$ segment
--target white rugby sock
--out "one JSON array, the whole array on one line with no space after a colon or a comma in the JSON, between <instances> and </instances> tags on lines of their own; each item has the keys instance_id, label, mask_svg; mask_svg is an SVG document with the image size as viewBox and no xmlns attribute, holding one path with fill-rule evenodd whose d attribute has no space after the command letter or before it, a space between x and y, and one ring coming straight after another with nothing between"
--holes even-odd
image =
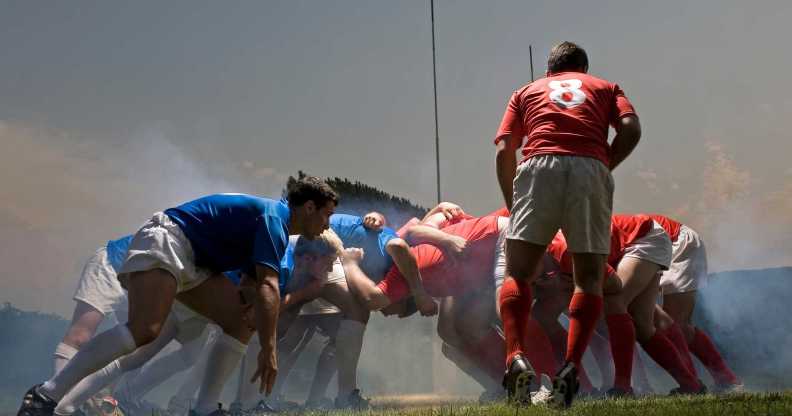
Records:
<instances>
[{"instance_id":1,"label":"white rugby sock","mask_svg":"<svg viewBox=\"0 0 792 416\"><path fill-rule=\"evenodd\" d=\"M340 322L336 338L336 355L338 363L338 397L345 397L357 387L356 378L357 367L361 352L366 325L358 321L345 319Z\"/></svg>"},{"instance_id":2,"label":"white rugby sock","mask_svg":"<svg viewBox=\"0 0 792 416\"><path fill-rule=\"evenodd\" d=\"M200 415L205 415L211 412L217 408L217 403L225 383L238 364L245 352L247 345L224 333L218 337L213 347L207 360L206 371L203 378L196 402L195 410Z\"/></svg>"},{"instance_id":3,"label":"white rugby sock","mask_svg":"<svg viewBox=\"0 0 792 416\"><path fill-rule=\"evenodd\" d=\"M239 376L236 395L234 403L239 403L243 409L247 409L251 408L257 404L259 399L259 392L258 390L260 383L251 383L250 380L253 376L257 368L258 361L257 357L261 349L261 346L257 335L255 335L248 345L246 353L242 360Z\"/></svg>"},{"instance_id":4,"label":"white rugby sock","mask_svg":"<svg viewBox=\"0 0 792 416\"><path fill-rule=\"evenodd\" d=\"M78 349L72 346L62 342L57 345L54 354L54 371L53 376L58 374L74 356L78 351Z\"/></svg>"},{"instance_id":5,"label":"white rugby sock","mask_svg":"<svg viewBox=\"0 0 792 416\"><path fill-rule=\"evenodd\" d=\"M134 339L126 326L122 324L100 334L84 345L81 349L58 374L54 376L41 387L41 392L56 402L61 400L69 390L75 386L79 381L118 358L135 350L136 346Z\"/></svg>"},{"instance_id":6,"label":"white rugby sock","mask_svg":"<svg viewBox=\"0 0 792 416\"><path fill-rule=\"evenodd\" d=\"M60 400L54 412L57 415L71 415L79 407L95 394L107 385L118 379L123 373L118 359L105 366L105 367L83 379Z\"/></svg>"},{"instance_id":7,"label":"white rugby sock","mask_svg":"<svg viewBox=\"0 0 792 416\"><path fill-rule=\"evenodd\" d=\"M201 350L195 356L195 363L184 381L175 395L169 401L167 409L170 414L177 415L187 415L194 406L196 394L200 387L205 373L210 354L217 339L216 331L210 331L208 339L202 346Z\"/></svg>"},{"instance_id":8,"label":"white rugby sock","mask_svg":"<svg viewBox=\"0 0 792 416\"><path fill-rule=\"evenodd\" d=\"M167 380L175 374L186 370L194 365L203 346L203 338L199 337L181 346L176 350L166 354L158 356L147 363L137 375L129 380L122 386L118 389L118 397L128 401L138 401L143 398L146 394Z\"/></svg>"},{"instance_id":9,"label":"white rugby sock","mask_svg":"<svg viewBox=\"0 0 792 416\"><path fill-rule=\"evenodd\" d=\"M90 398L107 386L117 381L125 372L129 372L142 366L151 359L171 341L177 332L173 321L169 319L164 326L155 340L112 362L98 371L84 378L59 401L55 413L59 415L70 415Z\"/></svg>"}]
</instances>

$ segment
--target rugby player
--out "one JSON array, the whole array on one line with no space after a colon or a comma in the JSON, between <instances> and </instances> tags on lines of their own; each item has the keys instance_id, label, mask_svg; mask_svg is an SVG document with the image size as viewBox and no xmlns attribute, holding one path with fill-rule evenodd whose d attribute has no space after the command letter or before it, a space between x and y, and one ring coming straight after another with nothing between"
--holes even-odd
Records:
<instances>
[{"instance_id":1,"label":"rugby player","mask_svg":"<svg viewBox=\"0 0 792 416\"><path fill-rule=\"evenodd\" d=\"M217 274L223 271L240 269L249 270L251 278L243 279L240 287L246 298L251 299L255 312L255 324L262 346L254 379L260 380L260 388L269 393L277 375L276 332L279 299L278 278L281 260L287 245L289 231L313 238L327 228L338 199L334 190L318 178L308 177L298 180L288 191L288 203L241 194L217 194L198 199L156 214L135 234L118 278L127 290L130 308L128 321L98 335L88 342L60 372L42 385L33 387L26 393L19 411L18 416L50 416L58 403L80 380L115 360L155 340L164 326L176 298L193 310L216 322L224 320L221 302L233 297L238 304L239 290L230 280ZM233 349L232 343L217 342L215 348ZM212 361L211 366L229 366L230 360ZM210 413L213 407L196 410L200 413Z\"/></svg>"},{"instance_id":2,"label":"rugby player","mask_svg":"<svg viewBox=\"0 0 792 416\"><path fill-rule=\"evenodd\" d=\"M575 291L569 306L570 323L565 362L553 381L552 403L570 407L576 391L578 367L603 308L602 272L609 249L609 230L614 185L611 173L632 151L640 139L640 124L634 109L619 86L588 74L588 59L585 51L573 42L562 42L551 49L548 59L546 76L513 92L495 138L497 178L507 207L512 213L506 244L507 260L507 276L500 294L500 307L506 340L507 381L519 402L528 403L529 389L534 373L523 357L532 299L531 285L546 249L559 229L563 230L573 254ZM608 140L608 126L614 126L616 134L610 146ZM524 160L518 165L515 153L522 145Z\"/></svg>"}]
</instances>

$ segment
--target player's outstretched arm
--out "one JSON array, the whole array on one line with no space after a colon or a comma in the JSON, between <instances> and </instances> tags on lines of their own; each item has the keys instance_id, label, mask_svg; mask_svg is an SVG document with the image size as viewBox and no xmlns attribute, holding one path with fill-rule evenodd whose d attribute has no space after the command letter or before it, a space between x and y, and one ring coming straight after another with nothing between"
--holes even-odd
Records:
<instances>
[{"instance_id":1,"label":"player's outstretched arm","mask_svg":"<svg viewBox=\"0 0 792 416\"><path fill-rule=\"evenodd\" d=\"M276 334L280 303L280 297L278 281L279 276L278 272L266 266L256 264L256 276L253 280L247 276L243 276L241 287L248 299L253 299L253 305L255 313L255 326L257 330L261 346L261 351L258 356L258 365L257 370L250 382L252 383L260 379L260 390L268 395L271 393L277 374L277 356L276 349L277 339Z\"/></svg>"},{"instance_id":2,"label":"player's outstretched arm","mask_svg":"<svg viewBox=\"0 0 792 416\"><path fill-rule=\"evenodd\" d=\"M411 292L415 299L416 305L418 309L423 316L432 316L438 313L438 307L431 296L424 289L416 260L410 251L407 242L400 238L390 239L385 249L394 261L397 267L408 283Z\"/></svg>"},{"instance_id":3,"label":"player's outstretched arm","mask_svg":"<svg viewBox=\"0 0 792 416\"><path fill-rule=\"evenodd\" d=\"M498 180L506 206L510 210L512 209L513 189L513 182L516 175L517 161L516 152L522 142L522 138L516 138L511 135L505 135L498 141L496 149L496 172Z\"/></svg>"},{"instance_id":4,"label":"player's outstretched arm","mask_svg":"<svg viewBox=\"0 0 792 416\"><path fill-rule=\"evenodd\" d=\"M620 118L615 126L616 134L611 144L610 167L611 170L615 169L619 164L625 160L638 144L641 136L641 129L640 122L637 116L633 114Z\"/></svg>"}]
</instances>

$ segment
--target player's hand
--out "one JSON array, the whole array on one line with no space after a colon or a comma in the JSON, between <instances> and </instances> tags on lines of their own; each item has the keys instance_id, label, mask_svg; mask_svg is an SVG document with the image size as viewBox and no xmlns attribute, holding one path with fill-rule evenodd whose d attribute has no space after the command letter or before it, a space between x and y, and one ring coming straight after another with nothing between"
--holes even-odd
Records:
<instances>
[{"instance_id":1,"label":"player's hand","mask_svg":"<svg viewBox=\"0 0 792 416\"><path fill-rule=\"evenodd\" d=\"M422 316L435 316L438 312L438 306L432 297L424 292L414 295L416 306L418 310Z\"/></svg>"},{"instance_id":2,"label":"player's hand","mask_svg":"<svg viewBox=\"0 0 792 416\"><path fill-rule=\"evenodd\" d=\"M277 367L277 359L276 346L274 344L266 347L264 345L258 355L258 368L249 382L254 383L260 379L259 393L264 393L269 396L274 386L278 370Z\"/></svg>"},{"instance_id":3,"label":"player's hand","mask_svg":"<svg viewBox=\"0 0 792 416\"><path fill-rule=\"evenodd\" d=\"M441 202L436 208L439 212L443 213L447 220L452 220L458 217L465 215L465 213L462 208L458 205L453 203L447 202Z\"/></svg>"},{"instance_id":4,"label":"player's hand","mask_svg":"<svg viewBox=\"0 0 792 416\"><path fill-rule=\"evenodd\" d=\"M372 213L367 213L363 218L363 223L364 227L370 230L377 232L382 231L385 225L382 216Z\"/></svg>"},{"instance_id":5,"label":"player's hand","mask_svg":"<svg viewBox=\"0 0 792 416\"><path fill-rule=\"evenodd\" d=\"M455 264L464 257L467 246L467 240L463 237L452 235L448 235L446 240L444 242L442 249L448 260L453 264Z\"/></svg>"},{"instance_id":6,"label":"player's hand","mask_svg":"<svg viewBox=\"0 0 792 416\"><path fill-rule=\"evenodd\" d=\"M359 248L345 248L341 255L341 259L342 263L346 264L353 263L359 263L364 258L365 254L363 249Z\"/></svg>"}]
</instances>

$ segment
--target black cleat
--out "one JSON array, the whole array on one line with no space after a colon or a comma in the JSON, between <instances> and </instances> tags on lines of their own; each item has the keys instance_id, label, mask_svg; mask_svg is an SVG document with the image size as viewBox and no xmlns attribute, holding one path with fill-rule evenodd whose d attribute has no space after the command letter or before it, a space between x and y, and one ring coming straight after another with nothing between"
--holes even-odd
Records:
<instances>
[{"instance_id":1,"label":"black cleat","mask_svg":"<svg viewBox=\"0 0 792 416\"><path fill-rule=\"evenodd\" d=\"M567 362L556 375L553 381L553 389L550 402L556 407L561 408L567 408L571 406L579 389L578 372L574 364L570 362Z\"/></svg>"},{"instance_id":2,"label":"black cleat","mask_svg":"<svg viewBox=\"0 0 792 416\"><path fill-rule=\"evenodd\" d=\"M18 411L17 416L52 416L57 403L39 391L41 384L29 388L23 399L22 405Z\"/></svg>"},{"instance_id":3,"label":"black cleat","mask_svg":"<svg viewBox=\"0 0 792 416\"><path fill-rule=\"evenodd\" d=\"M531 398L531 387L536 374L528 361L524 359L522 355L518 354L511 359L508 369L504 375L502 385L506 389L507 393L508 402L517 405L529 405L532 403Z\"/></svg>"}]
</instances>

